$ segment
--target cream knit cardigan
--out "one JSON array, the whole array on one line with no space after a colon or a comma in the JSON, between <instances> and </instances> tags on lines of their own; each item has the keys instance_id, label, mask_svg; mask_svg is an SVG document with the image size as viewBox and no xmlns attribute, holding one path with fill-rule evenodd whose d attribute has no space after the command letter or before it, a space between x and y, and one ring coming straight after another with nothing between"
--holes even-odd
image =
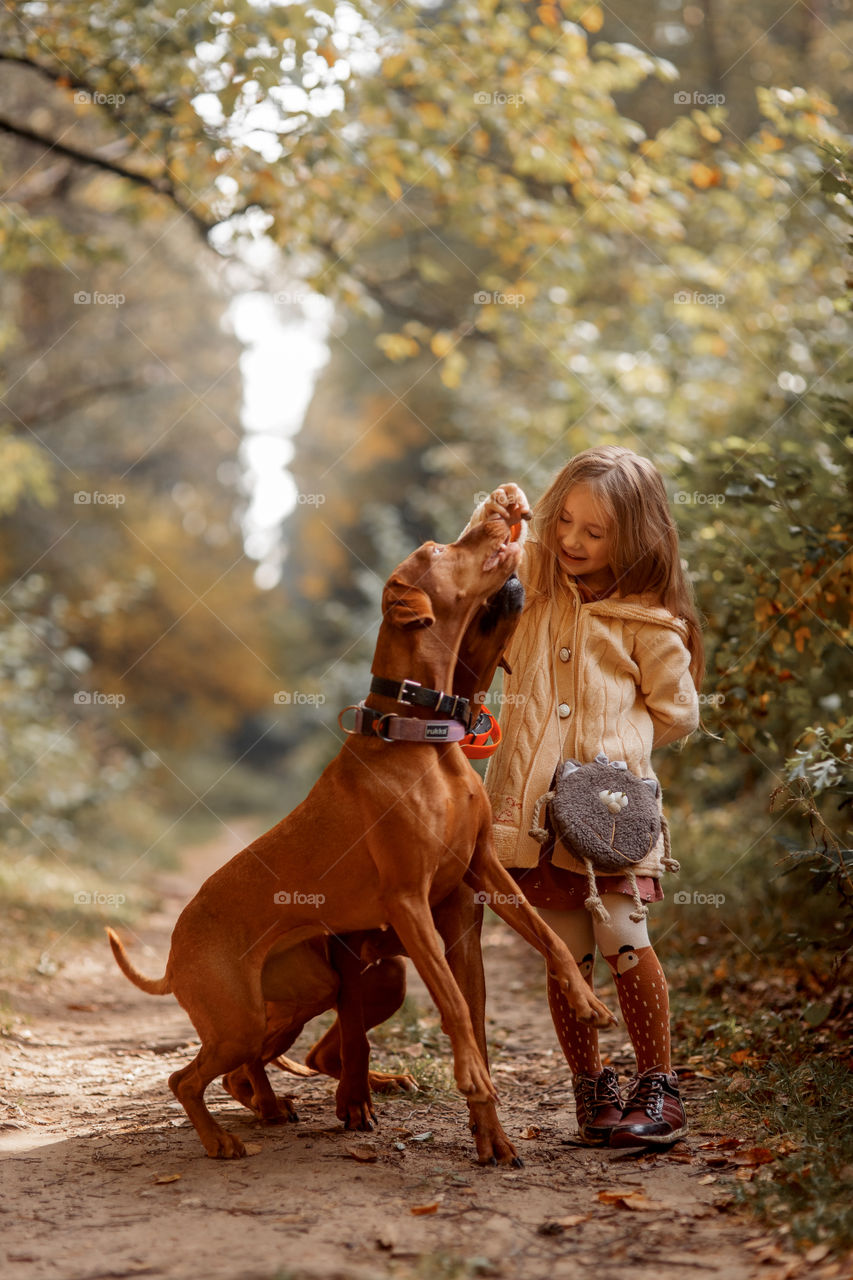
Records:
<instances>
[{"instance_id":1,"label":"cream knit cardigan","mask_svg":"<svg viewBox=\"0 0 853 1280\"><path fill-rule=\"evenodd\" d=\"M602 751L611 759L624 759L631 771L641 777L652 777L651 750L682 738L699 726L698 696L689 672L686 625L647 596L612 597L598 602L582 602L571 575L566 574L559 600L531 602L526 608L505 656L513 674L504 673L500 718L502 745L489 764L484 782L493 808L496 851L503 866L532 868L539 860L541 845L528 835L536 799L548 790L557 762L569 758L589 763ZM655 847L633 870L637 875L662 876L663 836ZM585 875L585 867L558 842L553 858L554 864ZM531 556L543 554L541 546L529 539L518 574L524 585Z\"/></svg>"}]
</instances>

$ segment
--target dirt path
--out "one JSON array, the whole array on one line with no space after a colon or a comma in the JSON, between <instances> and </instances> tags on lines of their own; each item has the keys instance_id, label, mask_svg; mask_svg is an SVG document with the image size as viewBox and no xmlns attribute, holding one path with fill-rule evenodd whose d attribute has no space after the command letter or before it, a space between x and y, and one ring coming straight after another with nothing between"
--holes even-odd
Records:
<instances>
[{"instance_id":1,"label":"dirt path","mask_svg":"<svg viewBox=\"0 0 853 1280\"><path fill-rule=\"evenodd\" d=\"M501 1093L503 1123L526 1159L523 1170L480 1169L475 1163L462 1100L440 1092L432 1099L378 1099L379 1127L373 1135L347 1135L334 1117L333 1084L323 1079L273 1081L277 1089L296 1096L300 1124L264 1128L214 1085L207 1097L222 1121L259 1150L238 1163L209 1161L166 1085L166 1075L192 1057L193 1028L172 998L151 998L133 988L117 971L104 941L75 954L48 983L43 978L15 991L13 1026L0 1045L2 1056L0 1269L11 1280L91 1280L140 1275L174 1279L287 1280L292 1277L403 1278L426 1280L484 1275L534 1280L595 1274L595 1280L708 1278L780 1280L796 1272L772 1255L758 1267L760 1232L722 1211L727 1184L707 1162L713 1135L695 1132L671 1153L647 1157L586 1150L571 1144L574 1122L567 1071L550 1025L540 959L499 922L487 927L485 950L494 1074ZM161 883L163 909L132 942L134 959L145 972L162 973L174 918L197 884L238 847L223 840L190 854L184 873ZM432 1010L410 966L410 993L424 1006L423 1040L440 1039ZM627 1071L630 1061L622 1029L616 1029L607 1040L614 1063ZM376 1161L361 1164L347 1150L371 1147ZM605 1190L634 1196L629 1202L601 1202ZM687 1086L695 1095L708 1085L696 1079ZM306 1033L293 1053L312 1042Z\"/></svg>"}]
</instances>

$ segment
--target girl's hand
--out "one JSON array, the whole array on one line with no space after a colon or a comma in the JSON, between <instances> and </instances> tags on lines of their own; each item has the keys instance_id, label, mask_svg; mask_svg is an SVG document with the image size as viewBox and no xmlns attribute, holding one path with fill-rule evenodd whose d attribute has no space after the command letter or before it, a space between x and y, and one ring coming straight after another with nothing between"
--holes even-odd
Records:
<instances>
[{"instance_id":1,"label":"girl's hand","mask_svg":"<svg viewBox=\"0 0 853 1280\"><path fill-rule=\"evenodd\" d=\"M513 539L518 538L523 528L523 521L529 520L531 515L527 499L522 489L516 483L508 482L494 490L476 510L471 523L481 523L499 514L511 524Z\"/></svg>"}]
</instances>

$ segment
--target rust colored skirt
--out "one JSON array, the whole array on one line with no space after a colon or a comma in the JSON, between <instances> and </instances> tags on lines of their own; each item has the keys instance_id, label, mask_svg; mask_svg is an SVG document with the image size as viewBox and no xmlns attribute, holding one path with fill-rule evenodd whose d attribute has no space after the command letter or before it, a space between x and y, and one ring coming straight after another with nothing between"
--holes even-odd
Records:
<instances>
[{"instance_id":1,"label":"rust colored skirt","mask_svg":"<svg viewBox=\"0 0 853 1280\"><path fill-rule=\"evenodd\" d=\"M551 859L554 843L550 840L543 848L538 865L530 868L508 868L509 872L532 906L558 910L583 909L589 890L587 876L554 865ZM597 875L595 879L599 894L616 893L632 896L633 892L630 881L625 875ZM651 876L637 876L637 884L641 901L652 902L663 900L664 894L659 879Z\"/></svg>"}]
</instances>

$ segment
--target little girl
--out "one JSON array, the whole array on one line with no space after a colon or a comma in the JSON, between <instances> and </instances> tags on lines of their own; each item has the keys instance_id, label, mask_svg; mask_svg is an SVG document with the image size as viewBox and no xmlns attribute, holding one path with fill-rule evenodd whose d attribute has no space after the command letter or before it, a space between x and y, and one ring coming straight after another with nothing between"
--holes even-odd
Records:
<instances>
[{"instance_id":1,"label":"little girl","mask_svg":"<svg viewBox=\"0 0 853 1280\"><path fill-rule=\"evenodd\" d=\"M572 1073L580 1140L587 1145L638 1146L673 1143L688 1130L677 1079L671 1067L668 993L664 972L649 940L642 903L661 900L664 838L635 866L636 890L623 875L596 876L597 891L610 919L605 925L584 907L590 889L583 863L557 840L542 846L528 834L535 802L549 788L557 763L570 757L588 764L602 751L610 760L624 760L635 776L652 777L651 750L684 737L698 727L698 693L704 667L701 631L679 555L678 539L660 474L648 460L623 447L603 446L579 453L562 469L536 505L519 575L526 589L525 610L507 652L501 719L503 745L488 767L485 784L495 813L494 834L499 858L552 929L565 941L591 986L596 946L613 973L621 1011L636 1055L636 1073L623 1099L614 1068L601 1066L597 1029L577 1020L556 982L549 980L548 995L555 1028ZM515 485L504 485L476 511L471 523L524 498Z\"/></svg>"}]
</instances>

